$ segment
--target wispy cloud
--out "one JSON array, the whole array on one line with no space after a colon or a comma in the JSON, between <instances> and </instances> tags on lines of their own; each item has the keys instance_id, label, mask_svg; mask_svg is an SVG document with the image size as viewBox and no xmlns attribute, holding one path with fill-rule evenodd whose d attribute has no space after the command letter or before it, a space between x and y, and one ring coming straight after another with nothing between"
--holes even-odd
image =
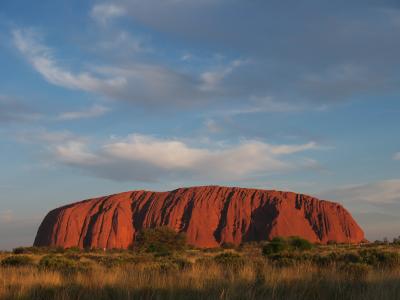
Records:
<instances>
[{"instance_id":1,"label":"wispy cloud","mask_svg":"<svg viewBox=\"0 0 400 300\"><path fill-rule=\"evenodd\" d=\"M83 110L79 111L73 111L61 113L56 119L59 120L70 120L83 119L100 117L110 111L111 110L107 107L99 105L93 105L93 106Z\"/></svg>"},{"instance_id":2,"label":"wispy cloud","mask_svg":"<svg viewBox=\"0 0 400 300\"><path fill-rule=\"evenodd\" d=\"M164 107L172 105L187 106L217 98L221 96L219 84L237 68L246 61L234 60L225 67L212 71L199 74L192 74L178 71L162 65L131 62L122 66L118 65L100 66L90 66L90 71L74 73L61 66L53 56L53 51L42 42L41 35L34 29L15 29L12 33L15 46L26 58L31 64L49 83L66 88L91 92L103 95L109 98L130 101L147 105L152 105L156 103Z\"/></svg>"},{"instance_id":3,"label":"wispy cloud","mask_svg":"<svg viewBox=\"0 0 400 300\"><path fill-rule=\"evenodd\" d=\"M126 84L126 80L122 77L108 78L101 78L87 72L79 73L75 74L60 67L52 55L52 50L41 43L41 38L39 33L33 29L15 29L12 33L15 46L28 60L37 71L48 81L53 84L71 89L89 91L100 92L108 94L116 89L120 88Z\"/></svg>"},{"instance_id":4,"label":"wispy cloud","mask_svg":"<svg viewBox=\"0 0 400 300\"><path fill-rule=\"evenodd\" d=\"M230 62L228 66L221 67L216 69L216 70L211 71L207 71L201 74L201 79L203 83L201 87L203 89L207 91L211 90L211 91L216 89L221 86L220 85L221 81L230 74L237 68L241 66L247 62L246 60L242 60L238 59L231 62Z\"/></svg>"},{"instance_id":5,"label":"wispy cloud","mask_svg":"<svg viewBox=\"0 0 400 300\"><path fill-rule=\"evenodd\" d=\"M115 31L104 37L102 36L100 40L93 45L94 51L102 50L100 51L108 52L112 51L114 54L117 50L119 55L123 55L126 57L133 54L138 53L150 53L154 50L146 43L147 39L137 35L133 35L125 30Z\"/></svg>"},{"instance_id":6,"label":"wispy cloud","mask_svg":"<svg viewBox=\"0 0 400 300\"><path fill-rule=\"evenodd\" d=\"M400 160L400 152L398 152L394 154L393 157L394 160Z\"/></svg>"},{"instance_id":7,"label":"wispy cloud","mask_svg":"<svg viewBox=\"0 0 400 300\"><path fill-rule=\"evenodd\" d=\"M347 186L328 191L323 194L333 198L343 199L350 204L373 205L378 207L382 207L384 205L389 205L393 204L398 205L400 209L400 179L389 179L391 180L386 180L374 182L370 183Z\"/></svg>"},{"instance_id":8,"label":"wispy cloud","mask_svg":"<svg viewBox=\"0 0 400 300\"><path fill-rule=\"evenodd\" d=\"M221 110L214 110L210 115L229 116L234 116L244 114L267 113L280 113L299 112L305 110L306 108L305 106L287 102L279 101L270 96L261 97L257 96L252 96L245 106L239 106L232 108L228 108Z\"/></svg>"},{"instance_id":9,"label":"wispy cloud","mask_svg":"<svg viewBox=\"0 0 400 300\"><path fill-rule=\"evenodd\" d=\"M126 12L123 6L117 5L113 3L100 3L102 4L97 4L92 7L90 14L91 16L94 20L102 25L106 25L111 21L114 19L124 16Z\"/></svg>"},{"instance_id":10,"label":"wispy cloud","mask_svg":"<svg viewBox=\"0 0 400 300\"><path fill-rule=\"evenodd\" d=\"M345 186L320 193L321 198L335 200L345 204L346 208L350 209L354 217L355 217L367 234L367 238L372 240L377 239L381 239L385 236L389 237L396 237L399 235L400 221L398 217L400 213L400 178L378 181L367 183Z\"/></svg>"},{"instance_id":11,"label":"wispy cloud","mask_svg":"<svg viewBox=\"0 0 400 300\"><path fill-rule=\"evenodd\" d=\"M267 94L287 102L297 103L302 102L312 107L317 103L329 105L361 98L366 100L365 94L379 96L391 90L398 92L399 86L398 70L393 63L397 58L400 47L400 43L396 36L399 26L399 10L393 1L371 1L356 3L341 3L334 7L327 6L326 3L314 1L295 3L296 14L287 19L288 11L286 7L272 1L234 1L198 1L120 0L129 16L142 25L185 41L196 41L196 45L213 45L228 52L244 53L254 61L229 83L229 88L237 93L241 92L247 96ZM213 83L218 82L225 72L221 69L217 71L210 70L203 73L204 89L213 88ZM317 17L312 12L318 11Z\"/></svg>"}]
</instances>

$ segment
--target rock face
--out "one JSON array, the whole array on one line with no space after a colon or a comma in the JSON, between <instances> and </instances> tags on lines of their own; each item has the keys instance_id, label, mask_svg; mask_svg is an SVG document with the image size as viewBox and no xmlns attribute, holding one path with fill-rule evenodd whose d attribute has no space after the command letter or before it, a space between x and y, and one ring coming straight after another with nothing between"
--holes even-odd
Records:
<instances>
[{"instance_id":1,"label":"rock face","mask_svg":"<svg viewBox=\"0 0 400 300\"><path fill-rule=\"evenodd\" d=\"M266 240L278 236L299 236L313 242L326 243L330 241L349 243L360 243L364 238L364 233L346 209L336 203L320 200L309 196L288 192L230 187L207 186L199 187L183 188L168 192L133 191L87 200L55 209L46 216L39 228L34 244L36 246L50 246L92 248L126 248L133 244L137 233L143 228L162 226L168 226L180 232L186 232L188 243L198 247L215 247L225 243L241 244L241 242Z\"/></svg>"}]
</instances>

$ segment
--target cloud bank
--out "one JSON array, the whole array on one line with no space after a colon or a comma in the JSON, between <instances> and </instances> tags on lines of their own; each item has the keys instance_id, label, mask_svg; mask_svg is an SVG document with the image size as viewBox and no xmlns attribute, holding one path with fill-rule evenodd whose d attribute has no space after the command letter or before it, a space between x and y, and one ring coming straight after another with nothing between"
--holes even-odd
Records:
<instances>
[{"instance_id":1,"label":"cloud bank","mask_svg":"<svg viewBox=\"0 0 400 300\"><path fill-rule=\"evenodd\" d=\"M313 142L303 144L283 145L274 145L255 140L245 140L238 143L229 145L218 141L199 144L189 140L160 138L145 135L135 134L130 135L125 138L111 138L105 141L94 141L63 132L58 133L40 132L33 140L46 142L55 162L79 169L96 176L118 181L134 181L153 182L165 180L209 180L218 181L241 180L252 176L273 174L293 171L299 168L315 168L315 161L299 154L320 148L317 144ZM30 134L30 139L34 136Z\"/></svg>"}]
</instances>

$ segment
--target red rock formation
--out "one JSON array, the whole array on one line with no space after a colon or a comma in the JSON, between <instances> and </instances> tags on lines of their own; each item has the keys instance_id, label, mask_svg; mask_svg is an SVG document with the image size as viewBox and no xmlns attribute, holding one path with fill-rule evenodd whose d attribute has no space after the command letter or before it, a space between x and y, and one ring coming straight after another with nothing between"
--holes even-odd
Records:
<instances>
[{"instance_id":1,"label":"red rock formation","mask_svg":"<svg viewBox=\"0 0 400 300\"><path fill-rule=\"evenodd\" d=\"M348 212L341 205L297 193L242 188L211 186L183 188L168 192L133 191L87 200L53 210L46 216L39 229L34 244L36 246L47 246L103 248L126 248L133 244L136 234L143 228L162 226L168 226L180 232L186 232L188 243L200 247L215 247L225 243L241 244L241 242L266 240L278 236L299 236L314 242L325 243L331 240L336 242L359 243L364 239L364 233Z\"/></svg>"}]
</instances>

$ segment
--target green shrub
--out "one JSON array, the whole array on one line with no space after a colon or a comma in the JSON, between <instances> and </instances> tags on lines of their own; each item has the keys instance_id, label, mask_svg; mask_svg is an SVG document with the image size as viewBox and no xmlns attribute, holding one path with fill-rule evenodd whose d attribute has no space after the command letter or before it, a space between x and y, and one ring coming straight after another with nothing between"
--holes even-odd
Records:
<instances>
[{"instance_id":1,"label":"green shrub","mask_svg":"<svg viewBox=\"0 0 400 300\"><path fill-rule=\"evenodd\" d=\"M275 253L277 254L272 254L268 256L268 260L272 262L275 266L280 267L286 267L294 265L299 259L295 256L289 253Z\"/></svg>"},{"instance_id":2,"label":"green shrub","mask_svg":"<svg viewBox=\"0 0 400 300\"><path fill-rule=\"evenodd\" d=\"M313 244L307 240L296 236L287 238L279 237L273 238L270 242L263 246L262 252L264 256L268 256L280 253L286 251L298 251L302 252L307 250L311 250L313 248Z\"/></svg>"},{"instance_id":3,"label":"green shrub","mask_svg":"<svg viewBox=\"0 0 400 300\"><path fill-rule=\"evenodd\" d=\"M335 252L332 252L326 255L316 254L313 256L311 260L318 266L321 267L325 267L330 266L334 264L339 261L339 254Z\"/></svg>"},{"instance_id":4,"label":"green shrub","mask_svg":"<svg viewBox=\"0 0 400 300\"><path fill-rule=\"evenodd\" d=\"M87 255L84 257L93 261L94 261L100 265L109 268L111 268L126 264L132 264L136 263L140 261L144 261L144 257L138 257L127 255L114 255L109 254L105 255Z\"/></svg>"},{"instance_id":5,"label":"green shrub","mask_svg":"<svg viewBox=\"0 0 400 300\"><path fill-rule=\"evenodd\" d=\"M16 254L40 254L45 252L49 252L49 248L35 247L18 247L14 249L13 248L13 253Z\"/></svg>"},{"instance_id":6,"label":"green shrub","mask_svg":"<svg viewBox=\"0 0 400 300\"><path fill-rule=\"evenodd\" d=\"M371 270L371 268L369 265L361 263L347 263L349 264L345 264L341 267L341 271L344 272L349 280L358 281L360 281L365 280Z\"/></svg>"},{"instance_id":7,"label":"green shrub","mask_svg":"<svg viewBox=\"0 0 400 300\"><path fill-rule=\"evenodd\" d=\"M172 262L177 265L180 270L187 269L191 268L192 267L192 263L189 261L183 258L177 258L172 261Z\"/></svg>"},{"instance_id":8,"label":"green shrub","mask_svg":"<svg viewBox=\"0 0 400 300\"><path fill-rule=\"evenodd\" d=\"M274 237L270 242L263 246L263 250L262 251L263 255L267 256L279 253L284 251L288 249L288 244L286 239L279 237Z\"/></svg>"},{"instance_id":9,"label":"green shrub","mask_svg":"<svg viewBox=\"0 0 400 300\"><path fill-rule=\"evenodd\" d=\"M345 253L339 258L340 260L341 261L345 263L360 263L364 262L362 258L358 253L348 252L349 253Z\"/></svg>"},{"instance_id":10,"label":"green shrub","mask_svg":"<svg viewBox=\"0 0 400 300\"><path fill-rule=\"evenodd\" d=\"M75 261L62 256L59 256L50 254L45 256L41 259L39 263L39 267L44 269L66 273L69 273L74 272L79 270L78 263Z\"/></svg>"},{"instance_id":11,"label":"green shrub","mask_svg":"<svg viewBox=\"0 0 400 300\"><path fill-rule=\"evenodd\" d=\"M360 251L360 255L362 259L362 261L366 263L375 267L388 268L394 268L398 266L400 266L400 257L398 253L393 252L389 252L376 249L369 249L371 250L366 250Z\"/></svg>"},{"instance_id":12,"label":"green shrub","mask_svg":"<svg viewBox=\"0 0 400 300\"><path fill-rule=\"evenodd\" d=\"M1 261L1 266L6 267L19 267L30 266L34 264L32 258L28 256L24 255L13 255L7 257Z\"/></svg>"},{"instance_id":13,"label":"green shrub","mask_svg":"<svg viewBox=\"0 0 400 300\"><path fill-rule=\"evenodd\" d=\"M309 250L313 248L313 244L307 240L296 236L289 238L288 242L291 249L299 251L304 251Z\"/></svg>"},{"instance_id":14,"label":"green shrub","mask_svg":"<svg viewBox=\"0 0 400 300\"><path fill-rule=\"evenodd\" d=\"M136 238L134 248L140 251L154 253L160 256L165 256L169 255L174 252L179 251L183 251L186 247L186 238L184 234L175 232L174 230L167 227L160 227L156 228L150 229L145 229L140 232Z\"/></svg>"},{"instance_id":15,"label":"green shrub","mask_svg":"<svg viewBox=\"0 0 400 300\"><path fill-rule=\"evenodd\" d=\"M77 253L81 253L82 251L83 250L78 247L71 247L66 249L65 248L65 253L72 254L72 253L76 254Z\"/></svg>"},{"instance_id":16,"label":"green shrub","mask_svg":"<svg viewBox=\"0 0 400 300\"><path fill-rule=\"evenodd\" d=\"M233 243L225 242L220 246L224 249L235 249L238 247Z\"/></svg>"},{"instance_id":17,"label":"green shrub","mask_svg":"<svg viewBox=\"0 0 400 300\"><path fill-rule=\"evenodd\" d=\"M227 266L238 267L243 265L244 263L244 259L238 254L230 252L225 252L214 257L215 262L216 262L221 265Z\"/></svg>"}]
</instances>

